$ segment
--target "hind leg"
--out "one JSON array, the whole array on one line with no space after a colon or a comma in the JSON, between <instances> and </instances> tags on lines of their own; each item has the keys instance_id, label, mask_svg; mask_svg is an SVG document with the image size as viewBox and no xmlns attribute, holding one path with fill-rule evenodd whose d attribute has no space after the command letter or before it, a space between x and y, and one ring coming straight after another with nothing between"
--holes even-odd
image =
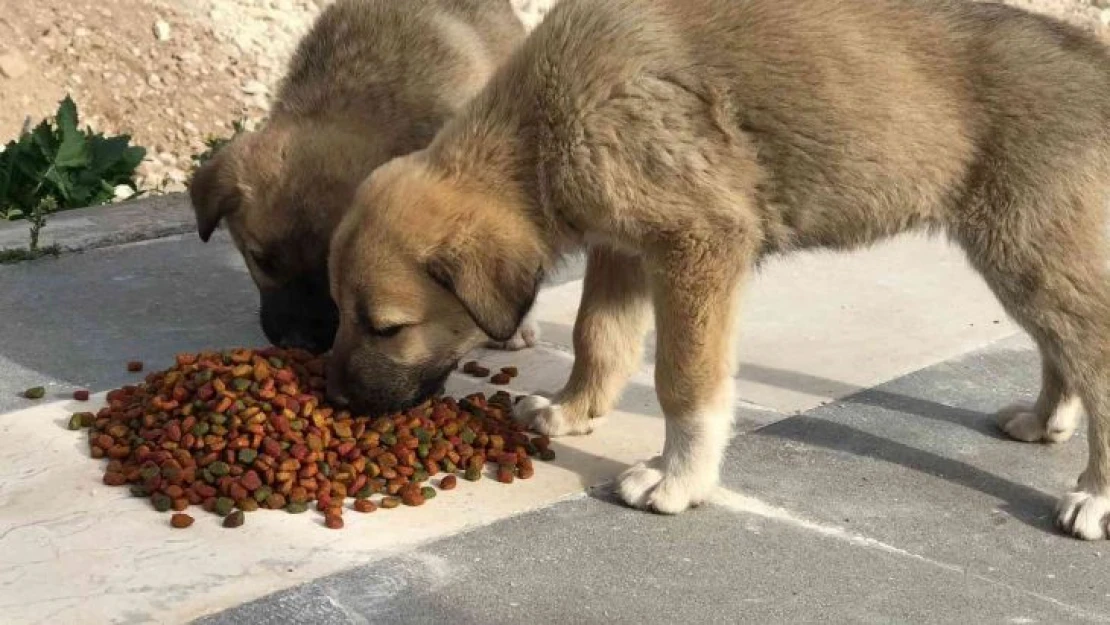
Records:
<instances>
[{"instance_id":1,"label":"hind leg","mask_svg":"<svg viewBox=\"0 0 1110 625\"><path fill-rule=\"evenodd\" d=\"M1060 412L1068 402L1071 388L1088 412L1089 460L1074 489L1060 500L1056 513L1057 525L1065 532L1090 541L1107 538L1110 518L1110 276L1107 272L1100 197L1097 201L1078 201L1062 201L1053 213L1011 204L1005 217L998 217L992 231L963 231L965 248L1006 309L1037 341L1045 361L1059 366L1055 373L1050 369L1047 382L1058 387L1043 389L1044 408L1040 418ZM1056 410L1048 410L1055 400Z\"/></svg>"},{"instance_id":2,"label":"hind leg","mask_svg":"<svg viewBox=\"0 0 1110 625\"><path fill-rule=\"evenodd\" d=\"M1015 404L1002 409L997 415L998 426L1012 438L1026 442L1043 442L1052 443L1065 442L1072 437L1079 424L1083 409L1082 403L1056 363L1052 359L1045 349L1041 347L1042 365L1042 385L1040 394L1035 404Z\"/></svg>"}]
</instances>

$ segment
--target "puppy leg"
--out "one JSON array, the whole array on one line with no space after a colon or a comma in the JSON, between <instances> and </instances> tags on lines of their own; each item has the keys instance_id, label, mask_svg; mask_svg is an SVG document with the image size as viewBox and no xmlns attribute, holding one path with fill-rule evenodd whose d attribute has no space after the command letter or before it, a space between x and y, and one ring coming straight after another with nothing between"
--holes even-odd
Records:
<instances>
[{"instance_id":1,"label":"puppy leg","mask_svg":"<svg viewBox=\"0 0 1110 625\"><path fill-rule=\"evenodd\" d=\"M649 319L648 286L645 270L640 260L605 247L592 247L588 254L581 301L574 329L573 339L575 359L568 382L552 401L540 396L527 397L518 403L514 411L515 415L539 432L551 435L586 434L592 430L590 419L605 415L613 406L628 379L640 364L643 339Z\"/></svg>"},{"instance_id":2,"label":"puppy leg","mask_svg":"<svg viewBox=\"0 0 1110 625\"><path fill-rule=\"evenodd\" d=\"M539 342L540 336L540 329L538 324L533 317L533 313L529 312L525 317L517 331L512 338L505 342L491 340L486 343L486 347L506 351L518 351L526 348L533 347Z\"/></svg>"},{"instance_id":3,"label":"puppy leg","mask_svg":"<svg viewBox=\"0 0 1110 625\"><path fill-rule=\"evenodd\" d=\"M736 308L740 280L750 264L748 256L739 258L714 243L688 245L688 249L667 259L663 267L652 273L657 332L656 390L665 415L666 433L662 455L630 469L618 477L618 492L628 505L674 515L704 501L717 486L723 454L730 437L734 404L734 345ZM737 242L729 242L734 252Z\"/></svg>"},{"instance_id":4,"label":"puppy leg","mask_svg":"<svg viewBox=\"0 0 1110 625\"><path fill-rule=\"evenodd\" d=\"M1071 192L1061 198L1058 211L1048 212L1012 201L1006 208L1019 218L992 227L998 230L965 234L965 246L973 263L978 267L1010 314L1034 337L1048 361L1059 365L1060 380L1068 381L1064 388L1073 388L1088 413L1089 460L1075 488L1061 499L1056 511L1056 524L1065 532L1090 541L1107 538L1110 518L1110 276L1106 268L1107 255L1104 248L1101 195L1094 195L1088 202L1078 202ZM1042 396L1067 396L1066 392L1046 388ZM1049 223L1029 223L1034 219L1054 219Z\"/></svg>"},{"instance_id":5,"label":"puppy leg","mask_svg":"<svg viewBox=\"0 0 1110 625\"><path fill-rule=\"evenodd\" d=\"M1039 397L1034 405L1022 404L1014 404L1000 410L997 416L997 423L1004 432L1016 440L1027 442L1045 442L1052 443L1065 442L1071 438L1079 424L1083 410L1082 402L1065 380L1059 366L1053 362L1048 351L1042 348L1042 385Z\"/></svg>"}]
</instances>

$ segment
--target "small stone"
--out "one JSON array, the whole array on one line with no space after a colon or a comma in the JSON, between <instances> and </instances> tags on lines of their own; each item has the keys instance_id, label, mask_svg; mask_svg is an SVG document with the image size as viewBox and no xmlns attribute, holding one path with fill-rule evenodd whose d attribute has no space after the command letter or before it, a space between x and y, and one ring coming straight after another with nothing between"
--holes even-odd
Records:
<instances>
[{"instance_id":1,"label":"small stone","mask_svg":"<svg viewBox=\"0 0 1110 625\"><path fill-rule=\"evenodd\" d=\"M252 95L261 95L268 92L266 85L259 81L255 80L251 80L243 84L242 90L245 94Z\"/></svg>"},{"instance_id":2,"label":"small stone","mask_svg":"<svg viewBox=\"0 0 1110 625\"><path fill-rule=\"evenodd\" d=\"M1107 8L1100 11L1099 15L1099 19L1100 23L1104 26L1110 26L1110 8Z\"/></svg>"},{"instance_id":3,"label":"small stone","mask_svg":"<svg viewBox=\"0 0 1110 625\"><path fill-rule=\"evenodd\" d=\"M118 201L127 200L135 194L135 190L129 185L125 184L121 184L114 187L113 192L114 199Z\"/></svg>"},{"instance_id":4,"label":"small stone","mask_svg":"<svg viewBox=\"0 0 1110 625\"><path fill-rule=\"evenodd\" d=\"M12 53L0 54L0 76L11 79L16 79L26 74L30 69L24 57L19 52L10 52Z\"/></svg>"},{"instance_id":5,"label":"small stone","mask_svg":"<svg viewBox=\"0 0 1110 625\"><path fill-rule=\"evenodd\" d=\"M159 19L154 22L153 27L153 33L156 39L157 40L162 42L170 40L171 30L170 26L166 21Z\"/></svg>"}]
</instances>

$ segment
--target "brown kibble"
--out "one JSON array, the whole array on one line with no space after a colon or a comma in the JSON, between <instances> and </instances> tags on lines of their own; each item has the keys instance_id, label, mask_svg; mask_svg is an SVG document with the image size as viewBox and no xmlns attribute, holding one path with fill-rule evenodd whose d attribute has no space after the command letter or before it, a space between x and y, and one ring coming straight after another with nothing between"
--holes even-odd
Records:
<instances>
[{"instance_id":1,"label":"brown kibble","mask_svg":"<svg viewBox=\"0 0 1110 625\"><path fill-rule=\"evenodd\" d=\"M331 529L342 529L344 525L344 522L341 516L334 514L328 514L325 518L325 526Z\"/></svg>"},{"instance_id":2,"label":"brown kibble","mask_svg":"<svg viewBox=\"0 0 1110 625\"><path fill-rule=\"evenodd\" d=\"M494 375L490 378L490 382L496 385L505 385L511 383L512 377L507 374L503 373L499 373Z\"/></svg>"},{"instance_id":3,"label":"brown kibble","mask_svg":"<svg viewBox=\"0 0 1110 625\"><path fill-rule=\"evenodd\" d=\"M454 475L447 475L441 479L439 485L442 490L452 490L456 488L457 484L457 477Z\"/></svg>"},{"instance_id":4,"label":"brown kibble","mask_svg":"<svg viewBox=\"0 0 1110 625\"><path fill-rule=\"evenodd\" d=\"M356 501L353 506L354 510L361 513L371 513L377 510L377 506L373 502L368 499L361 499Z\"/></svg>"},{"instance_id":5,"label":"brown kibble","mask_svg":"<svg viewBox=\"0 0 1110 625\"><path fill-rule=\"evenodd\" d=\"M88 390L81 389L73 391L73 399L79 401L88 401L90 394Z\"/></svg>"},{"instance_id":6,"label":"brown kibble","mask_svg":"<svg viewBox=\"0 0 1110 625\"><path fill-rule=\"evenodd\" d=\"M505 374L512 378L517 377L519 373L518 368L513 366L507 367L501 367L501 373Z\"/></svg>"},{"instance_id":7,"label":"brown kibble","mask_svg":"<svg viewBox=\"0 0 1110 625\"><path fill-rule=\"evenodd\" d=\"M243 525L245 521L245 516L243 510L236 510L225 517L224 516L223 527L228 528L237 528Z\"/></svg>"},{"instance_id":8,"label":"brown kibble","mask_svg":"<svg viewBox=\"0 0 1110 625\"><path fill-rule=\"evenodd\" d=\"M510 484L514 481L513 470L509 467L503 466L498 469L497 476L497 480L502 483Z\"/></svg>"},{"instance_id":9,"label":"brown kibble","mask_svg":"<svg viewBox=\"0 0 1110 625\"><path fill-rule=\"evenodd\" d=\"M391 497L384 497L381 502L381 507L384 509L391 509L396 508L401 505L401 501L399 498L390 496Z\"/></svg>"},{"instance_id":10,"label":"brown kibble","mask_svg":"<svg viewBox=\"0 0 1110 625\"><path fill-rule=\"evenodd\" d=\"M182 529L190 527L194 522L194 518L188 514L180 513L176 513L172 515L170 520L172 527Z\"/></svg>"},{"instance_id":11,"label":"brown kibble","mask_svg":"<svg viewBox=\"0 0 1110 625\"><path fill-rule=\"evenodd\" d=\"M143 370L144 366L141 361L131 361L127 363L127 372L139 372Z\"/></svg>"}]
</instances>

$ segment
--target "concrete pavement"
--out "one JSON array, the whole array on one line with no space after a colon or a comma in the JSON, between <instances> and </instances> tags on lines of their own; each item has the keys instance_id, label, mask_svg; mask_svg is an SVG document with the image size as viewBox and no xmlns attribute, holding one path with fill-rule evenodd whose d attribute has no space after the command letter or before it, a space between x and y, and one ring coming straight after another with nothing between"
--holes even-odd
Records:
<instances>
[{"instance_id":1,"label":"concrete pavement","mask_svg":"<svg viewBox=\"0 0 1110 625\"><path fill-rule=\"evenodd\" d=\"M1059 446L1024 445L1001 438L990 422L993 409L1037 392L1037 356L957 253L939 242L910 237L852 255L813 254L772 261L755 279L744 301L736 428L723 475L724 487L715 503L672 519L633 511L615 504L606 481L625 466L659 452L663 428L651 385L651 350L615 414L591 436L558 440L558 461L538 466L535 480L504 486L485 481L443 496L423 508L348 519L347 529L332 533L310 518L259 512L239 531L224 530L204 514L189 532L173 533L149 506L97 484L98 469L75 434L59 426L74 404L64 399L76 385L103 391L135 379L123 363L140 358L151 368L166 366L176 351L262 343L255 319L256 294L226 236L204 246L191 233L0 268L0 554L0 622L177 623L263 623L768 622L1110 622L1110 567L1104 546L1058 536L1048 522L1054 499L1074 481L1086 456L1083 436ZM542 292L537 309L544 334L541 348L513 354L483 353L480 360L521 367L513 392L556 391L569 372L571 331L580 288L580 264L573 263ZM16 395L24 387L46 383L49 399L35 404ZM449 389L465 393L477 384L461 377Z\"/></svg>"}]
</instances>

